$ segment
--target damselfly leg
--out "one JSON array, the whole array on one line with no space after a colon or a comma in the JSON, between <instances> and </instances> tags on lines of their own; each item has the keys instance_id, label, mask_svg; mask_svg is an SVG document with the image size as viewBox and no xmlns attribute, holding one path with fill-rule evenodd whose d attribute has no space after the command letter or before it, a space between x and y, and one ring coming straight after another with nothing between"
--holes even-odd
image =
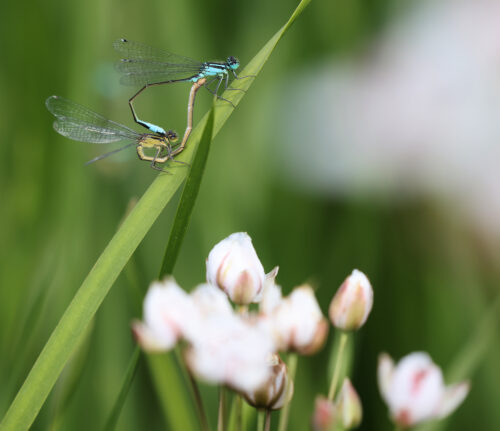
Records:
<instances>
[{"instance_id":1,"label":"damselfly leg","mask_svg":"<svg viewBox=\"0 0 500 431\"><path fill-rule=\"evenodd\" d=\"M158 126L153 125L138 118L138 117L133 106L133 102L135 98L139 95L146 89L149 87L157 86L171 83L180 81L178 80L171 80L167 81L152 83L147 83L130 98L128 102L130 108L133 116L134 121L138 124L155 133L159 133L165 135L167 134L163 129L160 131L156 129L152 129L151 125L158 128ZM183 81L185 80L180 80Z\"/></svg>"},{"instance_id":2,"label":"damselfly leg","mask_svg":"<svg viewBox=\"0 0 500 431\"><path fill-rule=\"evenodd\" d=\"M254 78L257 76L255 75L250 75L242 76L238 76L235 71L236 70L231 70L231 72L232 72L235 79L241 79L250 78Z\"/></svg>"}]
</instances>

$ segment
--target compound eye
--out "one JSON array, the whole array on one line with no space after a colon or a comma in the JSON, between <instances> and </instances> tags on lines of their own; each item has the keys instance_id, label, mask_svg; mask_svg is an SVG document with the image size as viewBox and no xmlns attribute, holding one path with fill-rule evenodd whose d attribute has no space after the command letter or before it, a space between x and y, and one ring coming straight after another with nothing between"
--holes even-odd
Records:
<instances>
[{"instance_id":1,"label":"compound eye","mask_svg":"<svg viewBox=\"0 0 500 431\"><path fill-rule=\"evenodd\" d=\"M177 133L173 131L169 131L167 134L167 139L168 137L169 141L177 141L179 137L178 137Z\"/></svg>"}]
</instances>

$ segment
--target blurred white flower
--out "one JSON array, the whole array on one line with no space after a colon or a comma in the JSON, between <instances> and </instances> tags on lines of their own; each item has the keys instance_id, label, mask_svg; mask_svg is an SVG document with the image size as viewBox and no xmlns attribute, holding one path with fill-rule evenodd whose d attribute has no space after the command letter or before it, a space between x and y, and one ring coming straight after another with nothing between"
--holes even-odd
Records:
<instances>
[{"instance_id":1,"label":"blurred white flower","mask_svg":"<svg viewBox=\"0 0 500 431\"><path fill-rule=\"evenodd\" d=\"M209 382L226 385L238 391L251 392L256 390L268 380L272 371L269 365L269 359L276 349L271 335L260 327L249 323L239 316L234 314L214 314L204 317L199 332L190 334L190 345L187 349L185 357L190 370L199 377Z\"/></svg>"},{"instance_id":2,"label":"blurred white flower","mask_svg":"<svg viewBox=\"0 0 500 431\"><path fill-rule=\"evenodd\" d=\"M337 328L348 331L359 329L366 321L373 305L373 289L367 277L360 271L356 269L346 279L337 291L330 304L329 311L329 316L332 323Z\"/></svg>"},{"instance_id":3,"label":"blurred white flower","mask_svg":"<svg viewBox=\"0 0 500 431\"><path fill-rule=\"evenodd\" d=\"M235 390L253 392L266 383L275 370L268 361L277 350L270 330L251 315L245 317L235 313L226 294L216 287L209 284L200 285L189 295L175 283L172 277L161 283L155 281L149 289L144 302L144 322L133 322L133 331L141 347L148 351L163 351L173 348L179 339L184 339L188 345L185 351L185 358L192 373L212 383L227 385ZM279 404L279 396L274 401L275 406Z\"/></svg>"},{"instance_id":4,"label":"blurred white flower","mask_svg":"<svg viewBox=\"0 0 500 431\"><path fill-rule=\"evenodd\" d=\"M295 91L287 91L276 111L282 114L281 124L274 128L284 135L274 140L278 158L277 168L286 171L296 185L331 195L357 193L390 195L404 200L416 195L438 196L441 203L452 203L455 217L458 209L475 220L479 226L500 233L500 195L497 190L500 179L500 78L500 2L492 0L443 0L438 2L414 2L406 8L407 13L395 15L397 21L357 58L315 65L303 72L302 77L290 76ZM307 156L303 153L307 141Z\"/></svg>"},{"instance_id":5,"label":"blurred white flower","mask_svg":"<svg viewBox=\"0 0 500 431\"><path fill-rule=\"evenodd\" d=\"M234 311L226 294L217 287L207 283L199 285L190 293L189 297L191 300L195 311L192 316L184 321L183 330L183 336L188 341L198 338L204 331L205 320L217 316L234 316Z\"/></svg>"},{"instance_id":6,"label":"blurred white flower","mask_svg":"<svg viewBox=\"0 0 500 431\"><path fill-rule=\"evenodd\" d=\"M268 325L274 336L280 351L295 351L304 355L316 353L324 344L328 331L328 321L323 317L312 288L307 285L300 286L294 289L288 297L282 298L280 287L274 284L269 286L266 290L260 310L262 314L262 321Z\"/></svg>"},{"instance_id":7,"label":"blurred white flower","mask_svg":"<svg viewBox=\"0 0 500 431\"><path fill-rule=\"evenodd\" d=\"M409 427L424 421L443 418L450 414L463 402L469 391L469 384L464 382L445 387L441 369L434 364L427 353L415 352L404 357L396 366L391 358L386 353L379 356L378 375L379 388L383 398L388 405L393 421L403 427Z\"/></svg>"},{"instance_id":8,"label":"blurred white flower","mask_svg":"<svg viewBox=\"0 0 500 431\"><path fill-rule=\"evenodd\" d=\"M338 425L341 425L341 428L347 430L355 428L361 423L362 417L362 404L356 391L348 378L345 378L342 386L334 402L323 396L318 396L316 399L314 413L312 419L312 427L314 431L334 431L338 429Z\"/></svg>"},{"instance_id":9,"label":"blurred white flower","mask_svg":"<svg viewBox=\"0 0 500 431\"><path fill-rule=\"evenodd\" d=\"M173 348L177 342L182 337L188 323L197 317L197 311L188 294L181 288L177 284L173 278L168 278L161 282L156 282L151 285L146 295L143 306L143 322L135 321L132 324L132 330L138 342L144 350L151 351L164 351Z\"/></svg>"},{"instance_id":10,"label":"blurred white flower","mask_svg":"<svg viewBox=\"0 0 500 431\"><path fill-rule=\"evenodd\" d=\"M344 429L352 429L357 427L361 423L362 417L362 408L361 401L357 393L349 379L345 378L344 382L338 395L335 402L337 411L338 419L342 424Z\"/></svg>"},{"instance_id":11,"label":"blurred white flower","mask_svg":"<svg viewBox=\"0 0 500 431\"><path fill-rule=\"evenodd\" d=\"M229 315L233 313L233 310L226 294L215 286L210 284L201 284L192 291L190 295L194 304L198 309L202 317L203 316L219 314Z\"/></svg>"},{"instance_id":12,"label":"blurred white flower","mask_svg":"<svg viewBox=\"0 0 500 431\"><path fill-rule=\"evenodd\" d=\"M278 267L275 267L267 276L266 274L265 288L263 292L262 298L259 304L259 311L266 315L271 315L271 314L277 306L281 304L283 297L282 299L281 287L275 283L275 278L278 271Z\"/></svg>"},{"instance_id":13,"label":"blurred white flower","mask_svg":"<svg viewBox=\"0 0 500 431\"><path fill-rule=\"evenodd\" d=\"M206 262L207 272L207 281L223 290L235 304L246 305L260 300L265 280L265 275L263 267L256 253L251 240L247 233L241 232L232 234L214 246L210 252Z\"/></svg>"},{"instance_id":14,"label":"blurred white flower","mask_svg":"<svg viewBox=\"0 0 500 431\"><path fill-rule=\"evenodd\" d=\"M254 391L242 393L248 403L254 407L262 409L278 410L282 408L286 402L290 401L293 395L293 381L289 381L287 366L276 353L269 359L269 366L271 369L271 374L266 383ZM291 386L287 392L287 385Z\"/></svg>"}]
</instances>

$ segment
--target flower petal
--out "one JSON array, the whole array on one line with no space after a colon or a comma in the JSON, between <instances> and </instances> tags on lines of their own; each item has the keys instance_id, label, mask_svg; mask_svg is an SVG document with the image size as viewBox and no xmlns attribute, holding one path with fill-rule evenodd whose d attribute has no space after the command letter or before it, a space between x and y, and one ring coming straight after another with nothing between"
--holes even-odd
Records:
<instances>
[{"instance_id":1,"label":"flower petal","mask_svg":"<svg viewBox=\"0 0 500 431\"><path fill-rule=\"evenodd\" d=\"M467 395L470 389L470 384L467 382L460 383L448 386L441 401L441 403L436 413L438 418L444 418L450 414L463 402Z\"/></svg>"},{"instance_id":2,"label":"flower petal","mask_svg":"<svg viewBox=\"0 0 500 431\"><path fill-rule=\"evenodd\" d=\"M379 389L382 396L385 401L388 402L388 396L392 380L395 365L393 360L387 353L383 353L379 355L377 374Z\"/></svg>"}]
</instances>

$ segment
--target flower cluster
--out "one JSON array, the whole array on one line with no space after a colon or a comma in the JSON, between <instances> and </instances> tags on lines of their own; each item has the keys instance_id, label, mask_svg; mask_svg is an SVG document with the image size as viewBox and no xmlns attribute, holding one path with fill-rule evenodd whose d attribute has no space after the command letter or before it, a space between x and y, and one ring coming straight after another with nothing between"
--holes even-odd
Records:
<instances>
[{"instance_id":1,"label":"flower cluster","mask_svg":"<svg viewBox=\"0 0 500 431\"><path fill-rule=\"evenodd\" d=\"M241 231L231 235L214 246L208 256L206 264L207 283L196 287L189 295L171 277L151 285L144 302L143 321L134 321L132 327L136 338L143 349L151 352L166 351L182 342L185 361L192 373L205 381L227 386L241 392L250 404L261 408L278 409L293 395L293 384L288 377L287 368L277 353L284 352L314 353L324 344L328 331L327 319L323 315L317 302L312 287L305 285L295 288L289 296L283 298L280 287L274 283L278 272L277 267L266 275L249 236ZM249 311L248 307L252 303L260 303L257 311ZM230 300L237 306L235 311Z\"/></svg>"},{"instance_id":2,"label":"flower cluster","mask_svg":"<svg viewBox=\"0 0 500 431\"><path fill-rule=\"evenodd\" d=\"M244 317L234 312L225 294L210 284L199 285L190 295L181 289L171 277L162 282L153 284L147 294L144 303L144 322L133 322L133 331L140 345L147 351L165 351L174 347L179 340L187 342L185 357L190 370L201 378L214 383L227 385L241 391L251 391L257 389L266 382L271 374L269 359L276 350L273 340L261 326L252 323Z\"/></svg>"},{"instance_id":3,"label":"flower cluster","mask_svg":"<svg viewBox=\"0 0 500 431\"><path fill-rule=\"evenodd\" d=\"M248 235L242 232L231 235L217 244L209 253L206 263L207 283L198 286L189 294L170 277L151 285L144 302L143 321L134 321L132 325L133 332L142 348L149 352L167 351L181 343L184 360L192 374L208 382L228 387L240 393L251 406L268 411L280 409L291 400L293 393L293 374L279 356L279 352L304 355L314 354L324 345L329 331L329 322L323 315L311 286L301 285L293 289L289 295L283 296L281 287L276 283L278 266L266 274ZM340 380L344 348L350 337L365 324L373 306L373 289L366 275L355 269L340 286L331 301L329 308L329 321L339 331L339 343L332 358L333 372L328 397L318 396L311 422L314 431L356 428L362 421L362 407L360 398L348 377L344 376ZM397 365L385 354L380 357L378 373L380 390L389 407L391 419L403 428L431 419L444 417L452 412L468 394L468 384L462 383L445 388L441 371L425 353L413 353L405 358ZM248 307L256 302L259 307ZM344 383L337 388L339 380Z\"/></svg>"}]
</instances>

